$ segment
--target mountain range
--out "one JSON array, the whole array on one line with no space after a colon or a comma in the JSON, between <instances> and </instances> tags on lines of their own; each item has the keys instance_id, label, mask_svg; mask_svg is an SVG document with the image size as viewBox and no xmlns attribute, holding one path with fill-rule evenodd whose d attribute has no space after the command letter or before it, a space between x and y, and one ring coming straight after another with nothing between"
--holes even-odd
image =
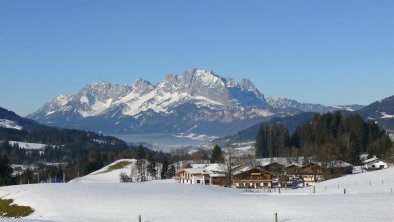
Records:
<instances>
[{"instance_id":1,"label":"mountain range","mask_svg":"<svg viewBox=\"0 0 394 222\"><path fill-rule=\"evenodd\" d=\"M140 79L136 80L130 85L115 85L102 81L89 84L74 95L60 95L27 117L46 125L67 128L72 128L95 131L110 134L149 133L193 133L223 136L231 134L260 122L267 121L275 117L283 117L295 115L304 112L317 112L321 113L338 110L356 110L363 107L359 105L345 106L325 106L317 104L301 103L291 99L270 97L265 98L249 79L243 79L238 82L231 78L224 78L211 71L195 69L179 76L171 74L166 76L164 80L156 84L152 84L148 81Z\"/></svg>"},{"instance_id":2,"label":"mountain range","mask_svg":"<svg viewBox=\"0 0 394 222\"><path fill-rule=\"evenodd\" d=\"M280 125L284 127L288 130L290 134L294 132L298 126L300 126L312 122L317 112L304 112L293 116L277 118L273 118L267 122L261 123L256 124L248 128L241 130L236 133L232 135L217 139L213 142L220 144L233 143L241 143L245 142L254 141L259 130L262 124L273 124ZM394 142L394 96L392 96L379 101L375 102L356 111L351 111L347 109L342 110L341 112L351 115L352 114L358 114L368 121L373 121L390 133L390 136Z\"/></svg>"}]
</instances>

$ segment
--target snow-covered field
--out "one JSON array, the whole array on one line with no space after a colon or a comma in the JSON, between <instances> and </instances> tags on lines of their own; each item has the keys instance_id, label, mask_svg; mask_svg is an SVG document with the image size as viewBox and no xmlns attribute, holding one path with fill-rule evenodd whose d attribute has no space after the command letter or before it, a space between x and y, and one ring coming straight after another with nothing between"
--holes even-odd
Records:
<instances>
[{"instance_id":1,"label":"snow-covered field","mask_svg":"<svg viewBox=\"0 0 394 222\"><path fill-rule=\"evenodd\" d=\"M119 171L105 172L105 169L67 184L37 184L17 186L0 187L0 198L14 198L16 203L33 207L36 212L27 218L57 221L138 221L138 215L142 215L142 221L166 221L170 222L179 221L257 221L274 221L274 213L278 212L278 221L289 222L300 221L305 222L320 221L324 222L341 221L351 222L394 221L394 195L391 190L394 186L394 167L384 170L348 176L320 183L315 186L316 193L312 193L313 187L295 190L290 190L268 194L264 192L255 193L214 186L209 186L182 184L176 184L172 180L156 181L141 183L117 183L115 179ZM343 194L345 187L347 194ZM127 166L124 170L128 172Z\"/></svg>"}]
</instances>

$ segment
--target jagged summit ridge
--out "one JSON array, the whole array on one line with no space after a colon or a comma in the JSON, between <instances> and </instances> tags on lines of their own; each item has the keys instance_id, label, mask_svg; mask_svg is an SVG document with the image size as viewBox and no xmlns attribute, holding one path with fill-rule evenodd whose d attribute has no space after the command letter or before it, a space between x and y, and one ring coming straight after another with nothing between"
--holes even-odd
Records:
<instances>
[{"instance_id":1,"label":"jagged summit ridge","mask_svg":"<svg viewBox=\"0 0 394 222\"><path fill-rule=\"evenodd\" d=\"M166 132L197 133L215 135L226 135L231 134L260 122L268 120L273 117L294 115L303 112L318 112L322 113L340 109L354 109L359 107L324 106L319 104L299 103L294 100L270 97L266 100L264 96L255 86L252 81L245 79L238 81L231 78L224 78L210 70L194 69L185 72L181 75L169 74L159 83L153 84L146 80L140 79L135 80L129 85L122 85L112 84L104 81L100 81L89 84L83 88L75 95L60 95L29 116L28 117L46 125L69 128L97 131L114 134L127 133L162 133Z\"/></svg>"},{"instance_id":2,"label":"jagged summit ridge","mask_svg":"<svg viewBox=\"0 0 394 222\"><path fill-rule=\"evenodd\" d=\"M167 125L169 131L183 132L197 130L202 127L207 128L211 124L220 123L215 125L237 124L237 128L232 129L231 132L237 130L252 119L262 119L273 115L270 111L263 94L259 92L250 80L242 79L239 83L230 78L224 78L209 70L194 69L181 75L168 74L164 80L156 84L151 84L148 80L137 79L130 85L116 85L103 81L92 83L81 89L78 94L66 96L59 96L28 117L46 124L62 127L80 128L84 129L106 131L110 129L110 133L148 131L159 124L161 128ZM105 122L94 126L93 121L96 125L98 120ZM212 129L216 131L222 129Z\"/></svg>"}]
</instances>

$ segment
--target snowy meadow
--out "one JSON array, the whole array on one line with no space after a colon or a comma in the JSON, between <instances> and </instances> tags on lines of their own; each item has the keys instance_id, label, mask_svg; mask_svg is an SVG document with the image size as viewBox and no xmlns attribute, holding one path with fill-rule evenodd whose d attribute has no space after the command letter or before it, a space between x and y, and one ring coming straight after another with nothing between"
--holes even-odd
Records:
<instances>
[{"instance_id":1,"label":"snowy meadow","mask_svg":"<svg viewBox=\"0 0 394 222\"><path fill-rule=\"evenodd\" d=\"M119 172L129 169L127 167L109 172L104 169L65 184L37 184L0 187L0 197L6 199L14 199L17 204L30 206L35 209L34 213L26 218L30 220L34 219L49 221L137 221L140 214L143 221L164 221L168 222L181 221L216 221L220 222L237 221L275 221L275 213L278 213L278 221L326 222L339 221L357 222L366 221L381 221L394 222L394 196L392 189L394 185L394 168L378 171L348 176L320 183L313 187L302 188L294 190L289 189L271 193L263 192L249 192L215 186L209 186L182 184L177 184L173 180L153 181L142 183L119 183Z\"/></svg>"}]
</instances>

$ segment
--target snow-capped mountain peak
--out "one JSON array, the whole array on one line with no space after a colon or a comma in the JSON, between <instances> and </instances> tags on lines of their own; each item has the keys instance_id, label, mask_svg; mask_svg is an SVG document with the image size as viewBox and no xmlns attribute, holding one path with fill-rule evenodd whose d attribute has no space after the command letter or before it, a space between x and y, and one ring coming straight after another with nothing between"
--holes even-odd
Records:
<instances>
[{"instance_id":1,"label":"snow-capped mountain peak","mask_svg":"<svg viewBox=\"0 0 394 222\"><path fill-rule=\"evenodd\" d=\"M140 78L140 79L135 80L132 84L132 91L133 91L138 94L141 94L151 90L154 88L152 84L148 81Z\"/></svg>"},{"instance_id":2,"label":"snow-capped mountain peak","mask_svg":"<svg viewBox=\"0 0 394 222\"><path fill-rule=\"evenodd\" d=\"M224 125L239 121L250 124L250 119L260 119L273 115L269 111L263 95L258 91L250 80L243 79L238 83L233 79L221 77L210 70L194 69L179 76L171 74L166 76L164 80L154 85L148 81L140 79L136 80L129 86L114 85L104 81L89 84L76 95L58 97L53 101L47 104L35 113L31 114L29 118L51 125L73 127L79 128L85 118L107 119L103 122L113 121L117 123L111 130L129 132L160 125L155 131L165 126L171 131L180 132L188 132L188 130L198 130L202 122L208 122L218 125ZM231 129L233 133L245 125L239 122L237 128ZM110 127L102 128L98 122L99 130L106 132ZM203 127L209 127L208 123Z\"/></svg>"}]
</instances>

